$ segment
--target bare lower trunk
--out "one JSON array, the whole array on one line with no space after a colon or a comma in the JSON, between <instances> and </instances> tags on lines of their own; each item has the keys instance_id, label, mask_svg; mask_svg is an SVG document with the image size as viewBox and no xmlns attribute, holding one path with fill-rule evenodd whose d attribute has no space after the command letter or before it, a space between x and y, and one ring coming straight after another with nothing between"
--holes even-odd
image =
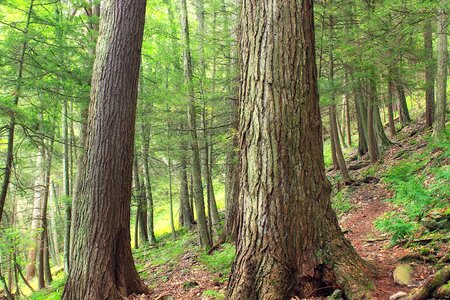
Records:
<instances>
[{"instance_id":1,"label":"bare lower trunk","mask_svg":"<svg viewBox=\"0 0 450 300\"><path fill-rule=\"evenodd\" d=\"M438 16L438 29L437 62L436 91L435 123L433 127L433 135L436 136L445 130L445 118L447 106L447 77L448 72L447 68L448 62L448 24L449 12L445 5L448 5L449 0L443 0L441 4L443 6L439 9Z\"/></svg>"},{"instance_id":2,"label":"bare lower trunk","mask_svg":"<svg viewBox=\"0 0 450 300\"><path fill-rule=\"evenodd\" d=\"M75 300L86 299L120 299L134 293L139 294L147 292L135 269L131 252L130 237L130 207L136 108L140 60L145 14L146 0L106 0L102 2L103 9L96 58L92 80L91 101L85 155L84 153L80 180L77 185L77 221L74 227L73 251L70 260L70 269L62 298Z\"/></svg>"},{"instance_id":3,"label":"bare lower trunk","mask_svg":"<svg viewBox=\"0 0 450 300\"><path fill-rule=\"evenodd\" d=\"M424 27L424 53L426 66L425 67L425 75L426 87L425 91L426 95L426 111L425 115L426 119L426 126L431 127L433 122L434 116L434 92L435 94L434 85L434 69L435 65L433 59L433 38L432 19L430 18L425 20Z\"/></svg>"},{"instance_id":4,"label":"bare lower trunk","mask_svg":"<svg viewBox=\"0 0 450 300\"><path fill-rule=\"evenodd\" d=\"M239 218L240 222L236 254L227 291L227 299L289 299L293 296L310 297L315 293L325 295L337 286L342 287L350 299L363 299L370 281L366 266L339 229L337 218L330 205L330 185L326 177L323 162L323 151L314 46L313 11L313 0L263 1L247 1L243 2L241 16L241 86L240 90L241 116L239 129L240 137L240 169Z\"/></svg>"}]
</instances>

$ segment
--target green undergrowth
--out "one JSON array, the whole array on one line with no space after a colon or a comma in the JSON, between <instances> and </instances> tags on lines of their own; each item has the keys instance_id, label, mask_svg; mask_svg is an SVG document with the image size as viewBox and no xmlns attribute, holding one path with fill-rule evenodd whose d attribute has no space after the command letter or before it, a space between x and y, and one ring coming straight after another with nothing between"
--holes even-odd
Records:
<instances>
[{"instance_id":1,"label":"green undergrowth","mask_svg":"<svg viewBox=\"0 0 450 300\"><path fill-rule=\"evenodd\" d=\"M353 206L350 200L350 194L351 194L348 188L346 188L342 190L333 195L331 200L333 209L339 217L347 213L351 210L352 210Z\"/></svg>"},{"instance_id":2,"label":"green undergrowth","mask_svg":"<svg viewBox=\"0 0 450 300\"><path fill-rule=\"evenodd\" d=\"M64 288L64 285L66 280L65 275L61 272L54 276L53 277L53 281L49 287L33 293L28 297L25 299L34 300L57 300L61 299Z\"/></svg>"},{"instance_id":3,"label":"green undergrowth","mask_svg":"<svg viewBox=\"0 0 450 300\"><path fill-rule=\"evenodd\" d=\"M437 139L429 137L424 138L429 143L424 150L405 154L399 162L382 175L382 180L387 183L389 188L395 192L395 196L387 201L392 202L397 209L384 215L375 221L375 225L380 230L392 234L392 245L396 244L401 240L411 237L420 233L427 234L420 222L422 218L434 211L448 207L450 196L450 166L445 163L450 157L450 136L447 129L447 134Z\"/></svg>"},{"instance_id":4,"label":"green undergrowth","mask_svg":"<svg viewBox=\"0 0 450 300\"><path fill-rule=\"evenodd\" d=\"M227 278L231 270L231 266L235 256L235 248L232 244L226 243L221 246L221 248L214 252L210 255L203 253L199 256L198 260L206 266L208 270L214 273L220 273Z\"/></svg>"}]
</instances>

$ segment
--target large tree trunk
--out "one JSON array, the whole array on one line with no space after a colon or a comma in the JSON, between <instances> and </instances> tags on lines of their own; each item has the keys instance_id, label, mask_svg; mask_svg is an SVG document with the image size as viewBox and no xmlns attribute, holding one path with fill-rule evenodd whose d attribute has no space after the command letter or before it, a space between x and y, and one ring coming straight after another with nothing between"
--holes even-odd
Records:
<instances>
[{"instance_id":1,"label":"large tree trunk","mask_svg":"<svg viewBox=\"0 0 450 300\"><path fill-rule=\"evenodd\" d=\"M139 278L134 266L130 242L130 211L133 153L139 70L146 4L146 0L104 0L102 4L102 18L92 81L91 100L86 147L86 151L83 157L83 175L78 182L76 195L79 199L78 206L78 220L74 227L74 240L69 273L63 295L63 299L120 299L134 293L145 293L147 289Z\"/></svg>"},{"instance_id":2,"label":"large tree trunk","mask_svg":"<svg viewBox=\"0 0 450 300\"><path fill-rule=\"evenodd\" d=\"M203 193L201 169L200 156L198 145L196 119L195 98L192 79L193 77L192 65L190 49L190 44L188 18L187 7L186 0L181 0L181 16L180 20L183 49L183 65L185 82L188 100L187 110L189 129L191 137L190 144L192 152L192 160L193 190L195 206L197 218L199 237L201 247L207 248L213 245L209 234L205 211L204 197Z\"/></svg>"},{"instance_id":3,"label":"large tree trunk","mask_svg":"<svg viewBox=\"0 0 450 300\"><path fill-rule=\"evenodd\" d=\"M433 135L436 136L443 132L445 128L446 102L447 93L447 77L448 69L447 71L448 57L448 19L449 11L445 9L450 0L443 0L441 3L441 7L438 13L438 34L437 57L437 66L436 89L435 123L433 127Z\"/></svg>"},{"instance_id":4,"label":"large tree trunk","mask_svg":"<svg viewBox=\"0 0 450 300\"><path fill-rule=\"evenodd\" d=\"M243 4L241 16L241 86L240 90L241 118L239 127L240 137L240 228L237 243L237 251L227 292L228 299L288 299L294 295L305 297L317 293L328 293L336 286L342 287L351 299L361 299L369 284L368 271L365 264L342 234L330 202L330 185L326 177L323 162L321 127L314 49L313 7L312 0L255 1L245 0Z\"/></svg>"},{"instance_id":5,"label":"large tree trunk","mask_svg":"<svg viewBox=\"0 0 450 300\"><path fill-rule=\"evenodd\" d=\"M426 111L425 115L426 119L426 127L431 127L433 122L434 114L434 69L435 65L433 59L433 39L432 18L425 19L423 36L424 38L424 46L425 70L425 75L426 87L425 91L426 95Z\"/></svg>"}]
</instances>

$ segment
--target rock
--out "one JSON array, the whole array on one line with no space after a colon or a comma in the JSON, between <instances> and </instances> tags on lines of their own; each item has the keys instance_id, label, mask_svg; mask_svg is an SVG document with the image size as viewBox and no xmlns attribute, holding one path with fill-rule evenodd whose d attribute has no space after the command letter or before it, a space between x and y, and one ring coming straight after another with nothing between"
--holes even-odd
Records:
<instances>
[{"instance_id":1,"label":"rock","mask_svg":"<svg viewBox=\"0 0 450 300\"><path fill-rule=\"evenodd\" d=\"M342 300L344 299L343 295L343 291L339 289L335 290L327 299L328 300Z\"/></svg>"},{"instance_id":2,"label":"rock","mask_svg":"<svg viewBox=\"0 0 450 300\"><path fill-rule=\"evenodd\" d=\"M393 274L394 279L394 283L395 282L401 285L405 285L406 286L411 284L411 274L413 270L411 266L408 264L401 264L396 267Z\"/></svg>"},{"instance_id":3,"label":"rock","mask_svg":"<svg viewBox=\"0 0 450 300\"><path fill-rule=\"evenodd\" d=\"M401 291L394 294L389 297L389 300L397 300L406 299L407 295L408 294L402 291Z\"/></svg>"}]
</instances>

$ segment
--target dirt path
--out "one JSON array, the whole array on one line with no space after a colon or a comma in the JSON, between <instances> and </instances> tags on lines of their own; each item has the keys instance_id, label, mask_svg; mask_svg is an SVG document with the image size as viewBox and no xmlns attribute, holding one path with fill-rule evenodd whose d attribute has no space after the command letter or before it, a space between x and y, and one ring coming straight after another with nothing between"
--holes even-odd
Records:
<instances>
[{"instance_id":1,"label":"dirt path","mask_svg":"<svg viewBox=\"0 0 450 300\"><path fill-rule=\"evenodd\" d=\"M393 247L389 247L390 241L390 236L382 233L377 230L374 225L375 220L387 212L398 210L385 200L393 197L393 192L388 190L383 183L378 182L359 185L352 193L351 200L353 207L351 211L340 219L340 224L343 229L349 231L346 235L361 257L373 264L378 271L378 275L374 280L375 288L374 299L389 299L390 296L400 291L408 293L422 282L433 272L429 265L417 263L411 263L413 269L411 286L402 286L394 282L393 275L394 270L400 264L399 260L412 252L412 251L398 246ZM383 167L396 163L396 156L399 151L403 151L408 148L408 141L404 140L390 147L385 153Z\"/></svg>"}]
</instances>

